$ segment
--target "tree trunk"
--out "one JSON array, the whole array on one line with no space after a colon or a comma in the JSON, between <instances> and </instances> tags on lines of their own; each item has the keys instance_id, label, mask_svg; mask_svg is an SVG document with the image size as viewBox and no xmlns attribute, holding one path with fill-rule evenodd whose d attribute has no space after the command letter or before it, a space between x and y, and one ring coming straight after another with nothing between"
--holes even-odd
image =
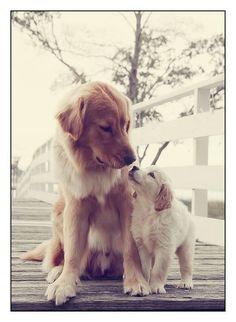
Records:
<instances>
[{"instance_id":1,"label":"tree trunk","mask_svg":"<svg viewBox=\"0 0 236 322\"><path fill-rule=\"evenodd\" d=\"M130 58L131 60L131 69L129 73L129 91L128 93L129 97L133 103L137 103L138 89L138 79L137 75L139 59L141 49L142 41L142 30L141 25L142 13L140 12L136 12L135 15L136 19L135 40L134 52L132 57Z\"/></svg>"}]
</instances>

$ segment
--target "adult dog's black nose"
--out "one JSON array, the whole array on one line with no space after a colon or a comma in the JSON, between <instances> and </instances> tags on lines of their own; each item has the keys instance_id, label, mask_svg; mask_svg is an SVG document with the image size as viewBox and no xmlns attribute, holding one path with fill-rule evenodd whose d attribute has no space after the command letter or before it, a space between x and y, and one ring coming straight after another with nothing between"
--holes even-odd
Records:
<instances>
[{"instance_id":1,"label":"adult dog's black nose","mask_svg":"<svg viewBox=\"0 0 236 322\"><path fill-rule=\"evenodd\" d=\"M136 166L133 166L131 170L130 171L130 172L134 172L140 169Z\"/></svg>"},{"instance_id":2,"label":"adult dog's black nose","mask_svg":"<svg viewBox=\"0 0 236 322\"><path fill-rule=\"evenodd\" d=\"M123 160L125 161L123 162L127 165L129 165L133 163L136 159L134 155L126 155Z\"/></svg>"}]
</instances>

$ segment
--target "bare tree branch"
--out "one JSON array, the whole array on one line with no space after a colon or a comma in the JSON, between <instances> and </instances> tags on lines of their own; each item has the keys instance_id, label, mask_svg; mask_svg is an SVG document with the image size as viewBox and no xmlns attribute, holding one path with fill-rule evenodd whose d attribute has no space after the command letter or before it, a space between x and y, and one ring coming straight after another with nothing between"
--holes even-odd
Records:
<instances>
[{"instance_id":1,"label":"bare tree branch","mask_svg":"<svg viewBox=\"0 0 236 322\"><path fill-rule=\"evenodd\" d=\"M130 22L125 15L121 12L119 12L119 13L130 27L131 27L132 31L135 33L135 29L134 28Z\"/></svg>"},{"instance_id":2,"label":"bare tree branch","mask_svg":"<svg viewBox=\"0 0 236 322\"><path fill-rule=\"evenodd\" d=\"M142 162L146 155L148 147L149 147L149 144L147 144L143 152L142 157L140 154L140 148L141 147L137 146L137 149L136 149L139 162L139 164L140 166Z\"/></svg>"},{"instance_id":3,"label":"bare tree branch","mask_svg":"<svg viewBox=\"0 0 236 322\"><path fill-rule=\"evenodd\" d=\"M165 75L166 75L170 68L173 63L174 62L175 62L177 58L175 58L171 59L171 60L167 66L164 72L158 77L157 78L156 82L155 82L151 85L147 94L153 95L152 94L154 93L152 92L156 90L155 89L158 84L159 82L160 84L160 80L162 80Z\"/></svg>"},{"instance_id":4,"label":"bare tree branch","mask_svg":"<svg viewBox=\"0 0 236 322\"><path fill-rule=\"evenodd\" d=\"M44 32L44 28L42 28L41 32L38 28L38 24L36 20L35 19L34 15L31 15L28 22L27 21L22 19L19 16L15 15L13 17L13 21L19 26L20 26L25 29L28 33L29 37L34 41L36 39L41 46L47 50L59 61L69 69L72 73L74 77L77 82L79 81L84 82L85 75L82 73L77 72L76 68L67 62L62 55L62 52L58 44L58 43L54 30L53 18L49 19L49 21L51 24L51 28L53 40L52 44L49 38L48 38L43 34ZM34 29L32 25L31 27L30 21L34 24Z\"/></svg>"},{"instance_id":5,"label":"bare tree branch","mask_svg":"<svg viewBox=\"0 0 236 322\"><path fill-rule=\"evenodd\" d=\"M121 64L117 61L115 61L113 57L108 56L104 55L98 55L88 54L84 54L81 53L77 55L79 56L89 58L99 58L108 60L114 64L118 67L125 70L127 72L129 72L129 69L125 66Z\"/></svg>"},{"instance_id":6,"label":"bare tree branch","mask_svg":"<svg viewBox=\"0 0 236 322\"><path fill-rule=\"evenodd\" d=\"M140 29L143 30L144 29L152 14L152 12L150 12L143 24L142 28Z\"/></svg>"},{"instance_id":7,"label":"bare tree branch","mask_svg":"<svg viewBox=\"0 0 236 322\"><path fill-rule=\"evenodd\" d=\"M54 42L56 46L56 51L57 49L58 53L62 60L62 58L61 49L60 49L57 38L55 34L54 27L54 22L55 21L51 20L51 29L52 35L54 39Z\"/></svg>"},{"instance_id":8,"label":"bare tree branch","mask_svg":"<svg viewBox=\"0 0 236 322\"><path fill-rule=\"evenodd\" d=\"M168 141L164 143L158 150L156 155L153 160L151 164L154 165L155 165L159 158L163 150L167 147L170 142Z\"/></svg>"}]
</instances>

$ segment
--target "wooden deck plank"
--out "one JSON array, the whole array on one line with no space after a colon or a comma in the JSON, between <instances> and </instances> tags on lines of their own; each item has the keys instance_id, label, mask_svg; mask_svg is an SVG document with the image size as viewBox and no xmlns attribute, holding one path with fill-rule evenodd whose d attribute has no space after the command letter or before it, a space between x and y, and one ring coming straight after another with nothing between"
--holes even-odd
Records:
<instances>
[{"instance_id":1,"label":"wooden deck plank","mask_svg":"<svg viewBox=\"0 0 236 322\"><path fill-rule=\"evenodd\" d=\"M177 259L174 259L169 276L166 288L168 294L152 295L145 297L132 297L123 294L122 287L122 280L101 279L97 280L83 280L80 293L74 298L64 305L57 307L51 302L47 302L44 295L47 285L45 278L46 274L41 271L41 263L35 262L23 262L19 257L24 251L34 248L41 241L50 237L50 227L48 224L50 220L50 205L35 201L26 202L18 201L13 205L12 220L13 218L12 235L12 271L11 275L12 283L12 311L21 311L75 310L88 311L95 311L99 310L114 311L152 310L159 311L198 310L202 311L207 310L221 311L225 309L224 298L224 251L222 247L208 244L197 243L195 249L194 274L194 289L190 291L177 289L176 286L179 280L179 270Z\"/></svg>"}]
</instances>

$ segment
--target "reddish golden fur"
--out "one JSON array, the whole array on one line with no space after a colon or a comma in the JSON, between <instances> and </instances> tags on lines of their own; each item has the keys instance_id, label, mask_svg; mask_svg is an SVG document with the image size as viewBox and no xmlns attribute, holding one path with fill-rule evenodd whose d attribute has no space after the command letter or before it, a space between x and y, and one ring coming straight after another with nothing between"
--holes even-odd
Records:
<instances>
[{"instance_id":1,"label":"reddish golden fur","mask_svg":"<svg viewBox=\"0 0 236 322\"><path fill-rule=\"evenodd\" d=\"M59 125L54 146L55 168L60 183L61 195L54 207L53 214L53 235L48 246L45 246L44 263L44 268L50 271L50 281L55 282L48 286L47 294L49 300L55 300L56 304L61 304L76 294L76 286L79 282L79 276L86 272L93 275L102 274L119 275L124 273L124 291L133 295L139 294L144 295L149 293L150 289L142 274L140 261L136 246L130 233L132 204L132 193L129 185L126 165L134 162L134 154L129 142L128 133L130 125L129 110L129 100L112 87L99 81L78 87L66 98L57 115ZM24 259L33 259L32 253L24 255ZM36 258L37 248L34 252Z\"/></svg>"}]
</instances>

